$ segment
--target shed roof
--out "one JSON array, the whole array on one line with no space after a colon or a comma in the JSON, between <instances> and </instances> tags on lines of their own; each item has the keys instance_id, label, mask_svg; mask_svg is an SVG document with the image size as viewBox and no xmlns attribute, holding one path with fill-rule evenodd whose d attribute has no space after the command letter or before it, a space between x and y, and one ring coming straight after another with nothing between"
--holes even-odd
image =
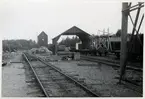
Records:
<instances>
[{"instance_id":1,"label":"shed roof","mask_svg":"<svg viewBox=\"0 0 145 99\"><path fill-rule=\"evenodd\" d=\"M62 35L77 35L81 40L88 39L90 35L91 34L89 34L86 32L75 26L72 27L64 32L60 34L54 38L53 39L53 40L58 38Z\"/></svg>"}]
</instances>

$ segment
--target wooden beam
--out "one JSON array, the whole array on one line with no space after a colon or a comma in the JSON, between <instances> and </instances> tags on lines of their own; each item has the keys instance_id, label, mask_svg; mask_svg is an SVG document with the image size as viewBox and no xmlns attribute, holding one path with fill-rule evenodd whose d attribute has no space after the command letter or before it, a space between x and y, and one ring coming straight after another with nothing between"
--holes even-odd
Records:
<instances>
[{"instance_id":1,"label":"wooden beam","mask_svg":"<svg viewBox=\"0 0 145 99\"><path fill-rule=\"evenodd\" d=\"M61 35L58 35L58 36L52 39L53 45L54 45L54 49L53 54L56 55L57 55L58 47L57 41L58 41Z\"/></svg>"},{"instance_id":2,"label":"wooden beam","mask_svg":"<svg viewBox=\"0 0 145 99\"><path fill-rule=\"evenodd\" d=\"M128 8L128 3L124 2L123 4L122 2L122 25L121 40L121 51L120 66L120 77L119 82L121 82L121 81L124 76L126 67L127 59L127 36L128 22L128 12L129 14L128 10L125 11L123 10Z\"/></svg>"}]
</instances>

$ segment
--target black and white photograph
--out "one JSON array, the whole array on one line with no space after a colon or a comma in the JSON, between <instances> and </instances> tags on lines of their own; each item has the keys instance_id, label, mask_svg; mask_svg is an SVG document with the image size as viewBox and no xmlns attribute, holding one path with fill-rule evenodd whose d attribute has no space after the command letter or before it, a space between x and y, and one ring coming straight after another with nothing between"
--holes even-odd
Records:
<instances>
[{"instance_id":1,"label":"black and white photograph","mask_svg":"<svg viewBox=\"0 0 145 99\"><path fill-rule=\"evenodd\" d=\"M28 98L35 97L33 98L60 97L62 98L67 97L78 97L82 98L89 97L136 97L143 97L143 76L144 36L145 28L144 13L144 1L135 1L107 0L0 0L0 17L1 51L1 97L21 97Z\"/></svg>"}]
</instances>

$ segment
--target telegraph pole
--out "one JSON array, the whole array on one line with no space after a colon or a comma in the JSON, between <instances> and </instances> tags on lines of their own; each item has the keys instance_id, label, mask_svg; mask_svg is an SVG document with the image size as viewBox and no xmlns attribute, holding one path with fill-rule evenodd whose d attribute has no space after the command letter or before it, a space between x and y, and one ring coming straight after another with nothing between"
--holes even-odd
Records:
<instances>
[{"instance_id":1,"label":"telegraph pole","mask_svg":"<svg viewBox=\"0 0 145 99\"><path fill-rule=\"evenodd\" d=\"M128 15L129 11L128 10L124 10L128 8L128 3L124 2L122 5L122 24L121 31L122 29L121 36L121 51L120 66L120 77L119 81L121 84L121 81L125 74L125 70L127 61L127 37L128 23Z\"/></svg>"}]
</instances>

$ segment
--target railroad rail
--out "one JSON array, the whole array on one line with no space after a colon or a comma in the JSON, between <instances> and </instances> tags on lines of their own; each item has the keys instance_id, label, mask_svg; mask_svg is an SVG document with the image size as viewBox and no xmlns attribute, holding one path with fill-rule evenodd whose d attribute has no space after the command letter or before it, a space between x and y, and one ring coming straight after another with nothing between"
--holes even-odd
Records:
<instances>
[{"instance_id":1,"label":"railroad rail","mask_svg":"<svg viewBox=\"0 0 145 99\"><path fill-rule=\"evenodd\" d=\"M39 83L41 90L42 88L42 91L46 97L49 97L49 95L46 91L42 83L38 77L37 74L31 64L26 55L26 54L23 53L23 55L25 59L29 65L33 72L37 81L38 81L38 85Z\"/></svg>"},{"instance_id":2,"label":"railroad rail","mask_svg":"<svg viewBox=\"0 0 145 99\"><path fill-rule=\"evenodd\" d=\"M81 55L81 59L94 62L98 62L104 64L116 67L120 68L118 67L120 67L120 63L116 61L104 59L102 59L95 57L89 56ZM126 65L128 66L125 68L132 70L138 71L142 72L144 70L142 68L138 68Z\"/></svg>"},{"instance_id":3,"label":"railroad rail","mask_svg":"<svg viewBox=\"0 0 145 99\"><path fill-rule=\"evenodd\" d=\"M31 68L41 88L46 97L54 96L50 91L48 87L49 86L48 83L50 84L51 83L60 85L59 90L61 90L62 94L61 95L59 94L58 96L70 96L77 97L75 96L79 97L81 96L92 97L99 97L100 95L96 93L95 93L91 90L89 89L85 86L70 76L64 73L60 70L51 64L49 63L47 63L41 59L35 56L30 55L27 53L23 53L23 55L26 61L27 61ZM38 63L39 61L39 67L32 64L37 61L32 62L34 61L31 60L37 60ZM44 80L40 77L42 76L46 76L47 78L47 80ZM45 71L43 72L39 73L41 72L39 71ZM52 83L51 81L52 79ZM68 85L70 86L67 86Z\"/></svg>"},{"instance_id":4,"label":"railroad rail","mask_svg":"<svg viewBox=\"0 0 145 99\"><path fill-rule=\"evenodd\" d=\"M81 59L93 62L96 62L108 65L113 66L119 68L120 67L119 63L118 65L116 61L110 61L106 59L105 60L101 59L100 59L97 57L95 57L95 58L91 56L87 56L81 55ZM125 83L129 83L134 85L134 87L135 85L138 91L138 86L142 91L142 85L136 83L127 79L124 79L123 82ZM143 70L141 68L137 68L129 66L125 67L129 70L137 71L138 72L142 73ZM138 92L142 93L140 92L143 92L139 90ZM134 90L136 90L135 88Z\"/></svg>"}]
</instances>

